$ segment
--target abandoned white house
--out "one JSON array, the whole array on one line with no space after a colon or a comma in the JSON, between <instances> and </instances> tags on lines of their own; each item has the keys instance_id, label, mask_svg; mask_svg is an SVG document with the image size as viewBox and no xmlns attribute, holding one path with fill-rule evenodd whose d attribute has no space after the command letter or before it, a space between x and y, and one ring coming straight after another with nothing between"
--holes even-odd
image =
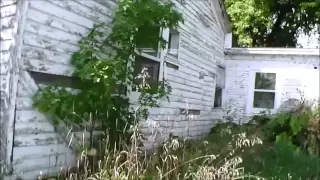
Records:
<instances>
[{"instance_id":1,"label":"abandoned white house","mask_svg":"<svg viewBox=\"0 0 320 180\"><path fill-rule=\"evenodd\" d=\"M224 10L219 0L188 1L178 0L172 0L175 4L178 11L182 13L185 21L177 31L163 31L162 35L170 39L169 48L156 57L147 54L143 54L143 60L155 70L150 74L156 78L164 75L172 87L170 102L161 101L161 107L150 109L150 118L159 124L163 131L163 138L170 133L186 137L197 137L207 134L216 121L229 116L236 120L246 121L252 114L264 109L270 109L277 110L287 96L295 98L298 94L297 88L301 89L310 98L319 98L319 50L289 49L236 49L230 47L230 27ZM2 167L6 167L5 178L12 179L19 176L25 179L34 179L40 174L57 174L60 168L74 163L75 155L64 139L46 117L32 108L32 97L44 79L54 76L63 78L72 75L74 69L70 64L70 58L73 52L78 50L77 41L84 35L97 23L111 21L116 7L116 2L111 0L45 0L41 1L25 0L3 0L1 4L1 59L0 63L1 117L1 154L0 158ZM182 110L187 108L193 117L191 119L182 114ZM147 135L149 128L146 122L142 128ZM133 105L136 101L132 98Z\"/></svg>"}]
</instances>

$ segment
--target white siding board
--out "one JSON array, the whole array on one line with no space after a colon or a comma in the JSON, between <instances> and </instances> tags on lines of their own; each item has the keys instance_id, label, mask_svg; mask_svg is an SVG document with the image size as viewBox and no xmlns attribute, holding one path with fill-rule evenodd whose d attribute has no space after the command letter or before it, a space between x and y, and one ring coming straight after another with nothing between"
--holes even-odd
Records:
<instances>
[{"instance_id":1,"label":"white siding board","mask_svg":"<svg viewBox=\"0 0 320 180\"><path fill-rule=\"evenodd\" d=\"M112 18L114 15L116 7L117 6L115 2L110 1L106 1L102 3L98 4L100 3L93 1L78 1L76 2L92 9L93 11L98 12L99 12L104 15L112 19Z\"/></svg>"},{"instance_id":2,"label":"white siding board","mask_svg":"<svg viewBox=\"0 0 320 180\"><path fill-rule=\"evenodd\" d=\"M10 40L14 37L12 37L13 31L13 29L9 28L7 29L3 29L1 30L0 39L3 40Z\"/></svg>"},{"instance_id":3,"label":"white siding board","mask_svg":"<svg viewBox=\"0 0 320 180\"><path fill-rule=\"evenodd\" d=\"M1 31L2 29L13 28L14 16L11 16L7 17L1 16L0 21L0 27Z\"/></svg>"},{"instance_id":4,"label":"white siding board","mask_svg":"<svg viewBox=\"0 0 320 180\"><path fill-rule=\"evenodd\" d=\"M94 24L94 21L91 20L73 12L69 10L65 9L62 8L51 3L51 0L50 2L46 1L31 1L30 3L30 7L31 7L38 10L39 11L43 11L45 8L45 12L44 13L48 14L54 17L58 17L64 20L83 26L83 27L92 28Z\"/></svg>"},{"instance_id":5,"label":"white siding board","mask_svg":"<svg viewBox=\"0 0 320 180\"><path fill-rule=\"evenodd\" d=\"M26 69L38 72L42 72L52 74L68 76L72 76L73 73L75 69L72 66L68 65L59 64L42 60L34 59L29 59L23 58L24 66Z\"/></svg>"},{"instance_id":6,"label":"white siding board","mask_svg":"<svg viewBox=\"0 0 320 180\"><path fill-rule=\"evenodd\" d=\"M8 40L1 40L0 43L0 51L9 51L9 49L11 45L11 40L10 39Z\"/></svg>"},{"instance_id":7,"label":"white siding board","mask_svg":"<svg viewBox=\"0 0 320 180\"><path fill-rule=\"evenodd\" d=\"M42 48L34 47L35 46L24 45L22 51L22 57L26 58L27 59L37 59L46 61L53 62L60 64L70 65L71 59L71 55L46 49Z\"/></svg>"},{"instance_id":8,"label":"white siding board","mask_svg":"<svg viewBox=\"0 0 320 180\"><path fill-rule=\"evenodd\" d=\"M16 3L17 0L4 0L0 2L0 7L8 6Z\"/></svg>"},{"instance_id":9,"label":"white siding board","mask_svg":"<svg viewBox=\"0 0 320 180\"><path fill-rule=\"evenodd\" d=\"M1 16L2 17L6 17L15 15L16 11L17 8L15 4L12 3L11 5L4 6L0 8Z\"/></svg>"},{"instance_id":10,"label":"white siding board","mask_svg":"<svg viewBox=\"0 0 320 180\"><path fill-rule=\"evenodd\" d=\"M40 146L52 144L57 144L65 142L63 141L65 140L60 137L59 137L57 133L53 132L46 132L48 133L32 134L20 134L15 136L14 145L15 147L32 146Z\"/></svg>"},{"instance_id":11,"label":"white siding board","mask_svg":"<svg viewBox=\"0 0 320 180\"><path fill-rule=\"evenodd\" d=\"M78 34L80 35L87 34L89 30L89 28L78 25L73 22L69 22L64 19L59 18L40 11L36 9L30 8L28 11L28 19L32 20L39 23L40 24L45 25L69 32L73 34Z\"/></svg>"},{"instance_id":12,"label":"white siding board","mask_svg":"<svg viewBox=\"0 0 320 180\"><path fill-rule=\"evenodd\" d=\"M9 63L10 55L11 54L7 51L1 51L0 54L0 63L2 64L6 63Z\"/></svg>"},{"instance_id":13,"label":"white siding board","mask_svg":"<svg viewBox=\"0 0 320 180\"><path fill-rule=\"evenodd\" d=\"M48 37L48 38L57 40L76 45L77 42L82 39L82 37L78 35L72 34L58 29L45 25L40 24L31 20L28 20L26 24L25 31L31 32L31 33L39 35L44 37Z\"/></svg>"},{"instance_id":14,"label":"white siding board","mask_svg":"<svg viewBox=\"0 0 320 180\"><path fill-rule=\"evenodd\" d=\"M16 110L16 123L28 123L33 124L35 122L46 122L48 121L45 116L41 113L35 110Z\"/></svg>"},{"instance_id":15,"label":"white siding board","mask_svg":"<svg viewBox=\"0 0 320 180\"><path fill-rule=\"evenodd\" d=\"M75 45L75 41L74 44L66 43L58 40L52 39L34 34L33 34L29 32L25 32L23 39L25 44L37 47L44 48L50 50L64 53L69 54L71 54L79 49L80 48Z\"/></svg>"},{"instance_id":16,"label":"white siding board","mask_svg":"<svg viewBox=\"0 0 320 180\"><path fill-rule=\"evenodd\" d=\"M30 159L49 156L52 155L66 154L70 154L71 152L71 150L67 148L65 144L54 144L56 145L37 146L19 147L15 147L13 150L14 157L13 155L13 160L16 161L24 159Z\"/></svg>"},{"instance_id":17,"label":"white siding board","mask_svg":"<svg viewBox=\"0 0 320 180\"><path fill-rule=\"evenodd\" d=\"M24 123L16 123L15 126L15 132L16 136L23 135L32 134L34 135L42 133L53 133L55 132L55 128L54 127L50 121L45 121L47 122L42 122Z\"/></svg>"},{"instance_id":18,"label":"white siding board","mask_svg":"<svg viewBox=\"0 0 320 180\"><path fill-rule=\"evenodd\" d=\"M17 172L24 172L24 174L31 171L31 172L34 171L40 170L40 171L45 168L49 169L48 170L52 168L52 167L61 168L65 162L66 157L63 155L58 155L58 157L60 161L57 162L61 162L56 164L57 160L57 157L55 156L42 157L20 161L16 161L15 164L16 169L15 167L14 173ZM46 160L49 159L49 162ZM41 174L39 173L38 173L39 175Z\"/></svg>"},{"instance_id":19,"label":"white siding board","mask_svg":"<svg viewBox=\"0 0 320 180\"><path fill-rule=\"evenodd\" d=\"M71 0L67 1L62 1L58 0L60 1L50 1L50 3L54 4L59 7L75 13L79 15L87 18L96 23L102 23L102 22L107 24L111 22L112 21L112 17L105 16L105 15L99 12L98 12Z\"/></svg>"}]
</instances>

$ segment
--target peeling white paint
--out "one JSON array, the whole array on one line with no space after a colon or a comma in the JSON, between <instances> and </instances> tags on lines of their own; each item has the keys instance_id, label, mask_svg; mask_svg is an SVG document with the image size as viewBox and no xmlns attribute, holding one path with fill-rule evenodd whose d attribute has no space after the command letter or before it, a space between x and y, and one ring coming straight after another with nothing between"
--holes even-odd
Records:
<instances>
[{"instance_id":1,"label":"peeling white paint","mask_svg":"<svg viewBox=\"0 0 320 180\"><path fill-rule=\"evenodd\" d=\"M72 53L78 50L77 41L89 31L93 24L101 22L107 23L111 22L117 5L112 1L101 1L97 0L77 1L73 0L65 1L45 0L41 1L27 1L29 6L25 16L25 27L19 30L24 33L19 34L23 43L19 48L20 71L17 75L19 81L15 89L17 97L15 101L15 124L12 123L11 138L8 151L8 155L13 157L13 173L12 177L17 176L28 179L35 178L39 173L46 174L57 173L60 168L74 162L74 154L65 142L66 137L61 137L62 132L56 133L56 129L47 117L32 108L32 96L38 90L38 86L30 76L27 70L67 76L71 76L75 69L69 64ZM174 62L178 69L173 69L169 67L164 67L165 76L169 81L172 87L171 101L160 100L161 108L150 108L150 120L155 121L164 133L160 139L165 138L170 133L190 138L196 138L208 133L216 120L222 118L222 110L212 109L215 89L215 81L212 75L216 72L217 64L224 65L224 37L225 33L221 28L220 20L213 17L217 10L204 1L188 1L183 5L174 0L178 11L183 13L185 22L179 29L181 36L178 56L167 54L164 61ZM11 44L10 37L1 40L1 53L6 55L1 58L1 65L10 64L12 60L9 52ZM1 18L2 28L8 28L12 26L13 7L6 6L1 11L5 12L7 17ZM200 110L200 115L195 115L191 118L180 114L180 109L187 108ZM152 133L148 123L142 123L141 128L148 134ZM11 67L1 66L6 76ZM1 31L1 36L9 34L10 30ZM59 163L51 160L58 155ZM133 99L133 107L137 106L137 101ZM6 85L4 89L9 95L9 91ZM11 154L10 148L13 148L13 154ZM35 164L32 160L40 162ZM66 162L63 157L68 157Z\"/></svg>"},{"instance_id":2,"label":"peeling white paint","mask_svg":"<svg viewBox=\"0 0 320 180\"><path fill-rule=\"evenodd\" d=\"M318 50L291 49L267 49L269 48L262 49L256 48L239 50L235 48L227 51L226 62L226 86L224 94L225 96L224 101L226 109L230 109L232 112L231 116L236 121L241 121L246 122L252 115L256 114L252 106L253 90L254 80L252 76L257 72L271 72L276 73L278 88L277 88L275 101L277 105L273 112L278 111L280 106L287 100L290 98L300 99L301 97L300 91L304 92L306 100L314 100L319 99L320 95L319 84L320 79L319 52Z\"/></svg>"}]
</instances>

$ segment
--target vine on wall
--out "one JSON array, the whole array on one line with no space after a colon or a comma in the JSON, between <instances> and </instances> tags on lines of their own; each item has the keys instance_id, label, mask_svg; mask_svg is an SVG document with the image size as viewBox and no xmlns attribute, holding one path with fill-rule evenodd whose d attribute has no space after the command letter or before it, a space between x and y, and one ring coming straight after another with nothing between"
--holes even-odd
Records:
<instances>
[{"instance_id":1,"label":"vine on wall","mask_svg":"<svg viewBox=\"0 0 320 180\"><path fill-rule=\"evenodd\" d=\"M42 88L34 95L34 107L42 112L51 114L55 116L54 121L56 124L63 122L68 125L82 125L86 123L91 123L91 140L93 128L97 126L107 134L112 144L127 136L131 125L135 124L140 120L146 120L148 115L148 108L158 106L157 100L166 96L170 91L170 86L167 81L163 79L158 82L156 86L149 86L144 79L137 88L141 93L139 98L140 106L136 112L129 105L128 95L131 91L129 87L133 87L134 75L134 59L141 51L141 47L151 47L156 50L163 50L167 44L166 40L153 31L154 29L175 28L183 21L181 14L175 11L173 3L164 3L154 0L122 0L118 2L118 7L113 20L113 26L110 34L104 24L95 25L86 37L79 41L80 50L73 54L71 63L76 69L73 76L80 79L75 88L80 91L74 92L62 87L52 86ZM146 79L148 75L145 68L137 78ZM93 146L92 139L89 147Z\"/></svg>"}]
</instances>

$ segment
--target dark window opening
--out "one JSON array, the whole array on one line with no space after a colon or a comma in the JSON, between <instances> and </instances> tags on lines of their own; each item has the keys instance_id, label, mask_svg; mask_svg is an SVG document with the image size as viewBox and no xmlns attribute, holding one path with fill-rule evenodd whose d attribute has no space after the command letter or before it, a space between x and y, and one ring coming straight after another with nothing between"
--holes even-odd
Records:
<instances>
[{"instance_id":1,"label":"dark window opening","mask_svg":"<svg viewBox=\"0 0 320 180\"><path fill-rule=\"evenodd\" d=\"M180 115L200 115L200 110L192 109L180 109Z\"/></svg>"},{"instance_id":2,"label":"dark window opening","mask_svg":"<svg viewBox=\"0 0 320 180\"><path fill-rule=\"evenodd\" d=\"M36 84L51 85L55 85L60 87L64 87L73 88L77 89L77 83L78 85L81 80L79 78L75 77L62 76L62 75L49 74L40 72L28 71L30 75L34 80Z\"/></svg>"},{"instance_id":3,"label":"dark window opening","mask_svg":"<svg viewBox=\"0 0 320 180\"><path fill-rule=\"evenodd\" d=\"M31 77L32 77L36 84L48 85L52 85L60 87L75 89L85 89L83 88L88 87L92 86L93 83L90 81L83 82L80 78L76 77L63 76L61 75L49 74L41 72L28 71ZM119 84L114 88L112 93L117 94L122 94L122 95L126 94L127 90L127 87L123 85ZM80 86L78 85L83 84Z\"/></svg>"},{"instance_id":4,"label":"dark window opening","mask_svg":"<svg viewBox=\"0 0 320 180\"><path fill-rule=\"evenodd\" d=\"M140 56L136 56L135 60L134 69L134 85L138 86L142 84L143 82L143 77L137 77L142 75L142 72L143 68L147 68L146 72L149 77L145 77L145 80L147 84L151 87L157 86L158 84L159 78L160 62L156 61ZM134 88L133 86L133 90L136 90L135 86Z\"/></svg>"},{"instance_id":5,"label":"dark window opening","mask_svg":"<svg viewBox=\"0 0 320 180\"><path fill-rule=\"evenodd\" d=\"M222 105L222 88L216 88L215 93L214 104L214 108L221 107Z\"/></svg>"},{"instance_id":6,"label":"dark window opening","mask_svg":"<svg viewBox=\"0 0 320 180\"><path fill-rule=\"evenodd\" d=\"M173 69L178 70L179 68L180 67L176 65L169 62L166 62L166 66Z\"/></svg>"}]
</instances>

